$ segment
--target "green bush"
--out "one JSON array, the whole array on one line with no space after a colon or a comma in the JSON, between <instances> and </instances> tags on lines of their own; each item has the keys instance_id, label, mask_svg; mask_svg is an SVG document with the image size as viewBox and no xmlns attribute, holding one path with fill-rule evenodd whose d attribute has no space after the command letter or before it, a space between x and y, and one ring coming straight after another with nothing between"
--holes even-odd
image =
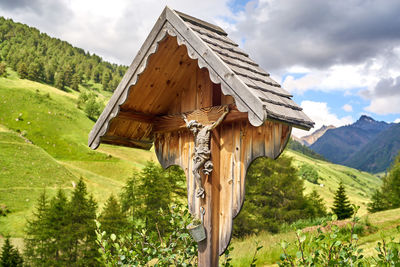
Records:
<instances>
[{"instance_id":1,"label":"green bush","mask_svg":"<svg viewBox=\"0 0 400 267\"><path fill-rule=\"evenodd\" d=\"M299 171L299 175L301 178L306 180L314 184L318 184L319 177L318 173L311 165L307 164L303 164L300 168Z\"/></svg>"},{"instance_id":2,"label":"green bush","mask_svg":"<svg viewBox=\"0 0 400 267\"><path fill-rule=\"evenodd\" d=\"M326 208L322 200L316 191L308 195L304 195L304 181L300 179L295 168L293 167L291 158L282 156L276 160L261 158L254 161L247 172L246 181L246 200L242 209L234 224L234 236L241 237L263 231L267 231L273 233L279 232L283 223L290 224L301 219L322 217L326 215Z\"/></svg>"},{"instance_id":3,"label":"green bush","mask_svg":"<svg viewBox=\"0 0 400 267\"><path fill-rule=\"evenodd\" d=\"M0 216L7 216L8 213L10 213L10 211L8 207L4 204L0 204Z\"/></svg>"},{"instance_id":4,"label":"green bush","mask_svg":"<svg viewBox=\"0 0 400 267\"><path fill-rule=\"evenodd\" d=\"M0 77L7 77L6 63L4 62L0 62Z\"/></svg>"},{"instance_id":5,"label":"green bush","mask_svg":"<svg viewBox=\"0 0 400 267\"><path fill-rule=\"evenodd\" d=\"M378 253L367 259L363 253L363 249L359 248L358 241L359 233L363 234L364 228L359 225L359 218L355 215L359 208L353 205L354 213L352 221L345 227L341 228L333 222L338 219L336 215L333 215L332 220L329 224L325 224L317 230L316 234L311 233L306 234L299 230L296 233L296 241L292 245L285 241L281 241L281 247L283 252L278 263L279 266L376 266L400 266L400 242L396 242L392 237L388 243L382 238L382 242L378 242L377 246L375 249ZM400 225L397 228L400 233Z\"/></svg>"},{"instance_id":6,"label":"green bush","mask_svg":"<svg viewBox=\"0 0 400 267\"><path fill-rule=\"evenodd\" d=\"M97 241L102 263L106 266L147 266L150 264L156 266L195 266L197 261L197 244L187 232L186 227L192 220L188 210L181 205L171 206L170 210L159 210L158 216L169 222L173 231L166 236L156 235L149 233L143 224L136 225L135 231L131 234L127 234L119 236L101 231L101 224L97 221ZM157 228L157 233L162 230Z\"/></svg>"},{"instance_id":7,"label":"green bush","mask_svg":"<svg viewBox=\"0 0 400 267\"><path fill-rule=\"evenodd\" d=\"M380 189L375 191L375 192L371 198L371 203L368 204L368 210L371 212L375 212L390 209L392 209L400 207L400 152L395 160L388 176L383 177L383 183Z\"/></svg>"}]
</instances>

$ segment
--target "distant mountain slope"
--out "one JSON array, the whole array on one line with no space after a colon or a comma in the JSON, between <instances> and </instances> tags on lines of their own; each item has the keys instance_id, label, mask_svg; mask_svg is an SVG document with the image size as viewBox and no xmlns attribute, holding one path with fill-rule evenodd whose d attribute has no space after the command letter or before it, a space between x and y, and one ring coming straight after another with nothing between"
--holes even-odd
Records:
<instances>
[{"instance_id":1,"label":"distant mountain slope","mask_svg":"<svg viewBox=\"0 0 400 267\"><path fill-rule=\"evenodd\" d=\"M376 176L366 172L361 171L341 165L339 165L324 161L315 159L304 155L296 151L286 149L283 154L293 158L293 165L298 168L305 164L313 167L320 177L319 182L321 184L315 184L311 183L306 180L304 182L307 194L314 189L319 193L324 200L328 208L332 207L333 203L333 197L341 180L344 184L351 203L361 206L360 215L367 213L366 205L370 201L370 197L374 190L381 185L381 179Z\"/></svg>"},{"instance_id":2,"label":"distant mountain slope","mask_svg":"<svg viewBox=\"0 0 400 267\"><path fill-rule=\"evenodd\" d=\"M350 158L344 162L345 165L353 167L362 170L375 173L385 171L390 165L400 150L400 124L398 123L392 125L388 128L383 131L375 137L372 141L368 143L364 146Z\"/></svg>"},{"instance_id":3,"label":"distant mountain slope","mask_svg":"<svg viewBox=\"0 0 400 267\"><path fill-rule=\"evenodd\" d=\"M374 139L379 133L391 126L391 125L383 121L379 122L363 114L358 121L353 124L329 130L313 144L310 147L310 148L330 161L334 163L342 164L347 160L348 160L365 145Z\"/></svg>"},{"instance_id":4,"label":"distant mountain slope","mask_svg":"<svg viewBox=\"0 0 400 267\"><path fill-rule=\"evenodd\" d=\"M319 154L312 150L308 147L300 143L297 138L295 139L292 135L292 139L291 137L287 146L287 149L292 149L290 150L296 151L312 158L323 160L325 160L325 158Z\"/></svg>"},{"instance_id":5,"label":"distant mountain slope","mask_svg":"<svg viewBox=\"0 0 400 267\"><path fill-rule=\"evenodd\" d=\"M332 125L326 126L327 125L323 125L321 128L313 132L312 134L299 138L299 142L304 145L309 146L310 146L317 141L320 137L324 135L327 130L331 129L335 129L336 127Z\"/></svg>"}]
</instances>

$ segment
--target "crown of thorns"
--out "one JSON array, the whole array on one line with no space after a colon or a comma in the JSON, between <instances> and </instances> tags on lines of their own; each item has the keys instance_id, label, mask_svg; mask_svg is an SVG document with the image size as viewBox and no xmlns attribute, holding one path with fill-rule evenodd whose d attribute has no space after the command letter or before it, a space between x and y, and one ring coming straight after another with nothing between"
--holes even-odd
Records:
<instances>
[{"instance_id":1,"label":"crown of thorns","mask_svg":"<svg viewBox=\"0 0 400 267\"><path fill-rule=\"evenodd\" d=\"M196 128L200 126L200 125L197 121L193 120L191 120L190 122L189 120L188 127L189 128L196 127Z\"/></svg>"}]
</instances>

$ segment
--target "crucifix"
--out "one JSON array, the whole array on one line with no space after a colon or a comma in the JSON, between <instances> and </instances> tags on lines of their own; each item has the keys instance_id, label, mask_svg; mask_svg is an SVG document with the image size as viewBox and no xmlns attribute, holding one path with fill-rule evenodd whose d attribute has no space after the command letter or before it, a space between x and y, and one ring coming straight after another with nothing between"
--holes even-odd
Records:
<instances>
[{"instance_id":1,"label":"crucifix","mask_svg":"<svg viewBox=\"0 0 400 267\"><path fill-rule=\"evenodd\" d=\"M203 174L208 175L212 172L213 166L212 161L210 157L211 155L210 146L211 130L215 129L223 120L230 110L227 105L224 112L218 119L210 125L203 125L195 120L188 121L186 115L182 114L184 120L188 129L193 133L195 138L194 146L193 169L193 173L195 181L196 187L196 197L204 198L204 188L202 187L201 180L200 169L203 168Z\"/></svg>"},{"instance_id":2,"label":"crucifix","mask_svg":"<svg viewBox=\"0 0 400 267\"><path fill-rule=\"evenodd\" d=\"M252 161L259 157L277 158L283 151L289 139L293 127L309 130L314 124L291 98L291 94L282 88L243 51L229 38L224 30L217 26L166 7L153 28L89 135L89 146L94 150L102 143L145 149L149 150L153 146L160 164L165 168L174 165L180 166L186 175L188 208L193 217L202 218L207 237L199 243L198 260L199 266L218 266L219 255L223 254L230 242L233 228L233 220L238 214L244 202L246 172Z\"/></svg>"}]
</instances>

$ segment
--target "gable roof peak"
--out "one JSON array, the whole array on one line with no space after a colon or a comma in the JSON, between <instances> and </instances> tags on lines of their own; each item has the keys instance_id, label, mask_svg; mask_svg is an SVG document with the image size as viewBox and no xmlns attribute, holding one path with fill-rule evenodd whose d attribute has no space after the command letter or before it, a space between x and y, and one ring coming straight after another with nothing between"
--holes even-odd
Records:
<instances>
[{"instance_id":1,"label":"gable roof peak","mask_svg":"<svg viewBox=\"0 0 400 267\"><path fill-rule=\"evenodd\" d=\"M120 106L127 101L131 87L136 85L140 75L146 70L149 58L153 54L157 53L159 44L167 36L175 36L179 46L185 45L189 57L196 60L199 68L207 68L212 82L216 84L221 84L221 90L223 94L232 96L239 111L248 113L248 121L255 126L261 126L267 119L289 124L296 127L308 130L315 124L303 113L301 108L291 99L292 95L284 89L275 81L233 41L229 38L224 30L215 25L171 9L167 6L163 11L114 93L112 97L90 133L89 140L89 146L95 148L99 145L101 137L107 134L110 122L120 114Z\"/></svg>"}]
</instances>

